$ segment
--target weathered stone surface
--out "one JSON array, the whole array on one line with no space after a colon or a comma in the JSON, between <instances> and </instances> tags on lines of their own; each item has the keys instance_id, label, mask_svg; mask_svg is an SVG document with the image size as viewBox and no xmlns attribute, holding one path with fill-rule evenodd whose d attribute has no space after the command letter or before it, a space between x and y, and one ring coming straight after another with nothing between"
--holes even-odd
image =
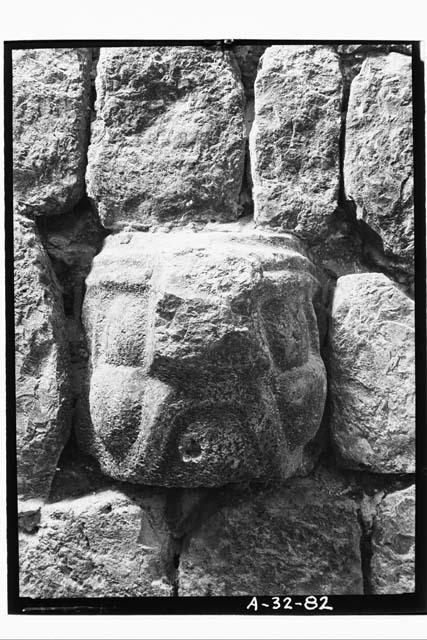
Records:
<instances>
[{"instance_id":1,"label":"weathered stone surface","mask_svg":"<svg viewBox=\"0 0 427 640\"><path fill-rule=\"evenodd\" d=\"M90 76L91 53L89 49L67 48L61 49L39 49L17 50L13 52L13 158L14 204L16 212L40 215L59 214L70 210L83 195L89 120Z\"/></svg>"},{"instance_id":2,"label":"weathered stone surface","mask_svg":"<svg viewBox=\"0 0 427 640\"><path fill-rule=\"evenodd\" d=\"M252 231L226 232L122 233L108 238L88 277L83 316L91 357L86 393L80 408L79 431L80 445L98 458L104 472L120 480L170 486L213 486L250 478L291 476L303 463L304 446L313 438L321 421L326 389L325 369L319 354L318 326L312 302L317 305L321 290L312 263L298 251L300 243L285 235Z\"/></svg>"},{"instance_id":3,"label":"weathered stone surface","mask_svg":"<svg viewBox=\"0 0 427 640\"><path fill-rule=\"evenodd\" d=\"M69 358L65 333L65 321L62 302L57 282L36 230L34 223L16 214L14 229L14 274L16 401L18 491L21 500L42 499L47 497L57 461L68 435L70 426L69 370ZM20 505L20 511L25 512L25 505ZM33 512L33 506L29 504L29 510Z\"/></svg>"},{"instance_id":4,"label":"weathered stone surface","mask_svg":"<svg viewBox=\"0 0 427 640\"><path fill-rule=\"evenodd\" d=\"M172 220L176 223L189 220L234 219L239 215L241 207L238 203L244 165L245 132L244 117L244 96L238 70L231 55L218 49L199 46L177 47L108 48L101 50L98 64L96 118L93 124L87 176L88 192L96 206L105 227L119 229L129 224L139 228Z\"/></svg>"},{"instance_id":5,"label":"weathered stone surface","mask_svg":"<svg viewBox=\"0 0 427 640\"><path fill-rule=\"evenodd\" d=\"M229 492L222 507L207 520L189 541L187 549L181 554L179 570L179 596L216 596L302 594L363 594L363 586L360 553L360 530L357 519L357 506L355 501L344 494L343 487L327 478L316 476L309 479L293 479L284 487L263 491Z\"/></svg>"},{"instance_id":6,"label":"weathered stone surface","mask_svg":"<svg viewBox=\"0 0 427 640\"><path fill-rule=\"evenodd\" d=\"M364 468L381 473L406 473L414 471L415 444L415 419L414 304L396 285L382 273L346 275L338 280L333 302L330 335L330 389L332 405L331 428L335 444L346 465L356 468Z\"/></svg>"},{"instance_id":7,"label":"weathered stone surface","mask_svg":"<svg viewBox=\"0 0 427 640\"><path fill-rule=\"evenodd\" d=\"M367 58L351 86L346 125L344 172L346 197L355 201L358 217L366 222L383 240L385 253L399 258L409 270L413 269L414 232L413 227L413 176L412 81L411 57L397 53Z\"/></svg>"},{"instance_id":8,"label":"weathered stone surface","mask_svg":"<svg viewBox=\"0 0 427 640\"><path fill-rule=\"evenodd\" d=\"M164 505L162 499L154 494L138 501L117 490L107 490L73 500L66 500L47 505L42 508L38 532L31 534L21 534L19 551L20 561L20 596L34 598L142 596L171 596L173 590L168 578L169 549L169 537L163 514Z\"/></svg>"},{"instance_id":9,"label":"weathered stone surface","mask_svg":"<svg viewBox=\"0 0 427 640\"><path fill-rule=\"evenodd\" d=\"M339 144L341 117L342 78L337 54L328 46L282 45L269 47L262 57L255 85L255 118L250 137L255 218L259 224L273 224L305 236L316 236L322 232L325 219L336 209L339 184Z\"/></svg>"},{"instance_id":10,"label":"weathered stone surface","mask_svg":"<svg viewBox=\"0 0 427 640\"><path fill-rule=\"evenodd\" d=\"M415 486L413 485L404 490L387 495L379 505L373 524L371 570L371 582L373 593L382 594L390 594L409 593L415 591Z\"/></svg>"}]
</instances>

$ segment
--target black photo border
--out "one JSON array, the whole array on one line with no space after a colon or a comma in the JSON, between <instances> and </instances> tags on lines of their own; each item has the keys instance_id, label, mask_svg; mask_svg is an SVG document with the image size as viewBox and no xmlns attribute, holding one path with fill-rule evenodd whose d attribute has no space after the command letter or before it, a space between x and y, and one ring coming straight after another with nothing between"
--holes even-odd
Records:
<instances>
[{"instance_id":1,"label":"black photo border","mask_svg":"<svg viewBox=\"0 0 427 640\"><path fill-rule=\"evenodd\" d=\"M404 40L277 40L273 39L257 40L240 39L230 40L195 39L187 40L111 39L53 40L20 40L4 42L4 149L5 171L5 287L6 335L7 492L8 602L8 614L57 615L112 615L230 614L239 615L358 615L427 614L427 508L426 365L426 251L425 186L424 65L420 55L420 42ZM62 598L55 599L25 598L19 596L17 501L15 370L13 257L12 108L12 52L19 49L95 47L189 45L219 46L226 49L236 45L266 45L318 44L403 44L412 45L414 174L415 247L416 423L416 557L415 593L399 595L360 595L348 596L328 595L328 603L334 610L313 611L264 608L247 608L253 596L257 596L259 603L272 601L272 597L253 594L249 596L224 597Z\"/></svg>"}]
</instances>

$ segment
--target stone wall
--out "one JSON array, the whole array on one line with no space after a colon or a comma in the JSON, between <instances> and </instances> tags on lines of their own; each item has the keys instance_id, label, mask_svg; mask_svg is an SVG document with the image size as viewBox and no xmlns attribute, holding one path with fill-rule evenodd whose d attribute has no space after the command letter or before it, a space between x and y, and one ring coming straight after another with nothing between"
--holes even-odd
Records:
<instances>
[{"instance_id":1,"label":"stone wall","mask_svg":"<svg viewBox=\"0 0 427 640\"><path fill-rule=\"evenodd\" d=\"M411 48L391 45L267 45L263 46L185 46L22 50L13 53L15 303L20 594L29 597L58 597L408 593L414 591L415 373L414 369L412 101Z\"/></svg>"}]
</instances>

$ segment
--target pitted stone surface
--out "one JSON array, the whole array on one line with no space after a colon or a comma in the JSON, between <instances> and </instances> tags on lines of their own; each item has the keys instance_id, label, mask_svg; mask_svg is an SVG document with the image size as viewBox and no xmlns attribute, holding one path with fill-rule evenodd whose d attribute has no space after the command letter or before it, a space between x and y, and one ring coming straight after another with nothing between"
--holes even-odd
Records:
<instances>
[{"instance_id":1,"label":"pitted stone surface","mask_svg":"<svg viewBox=\"0 0 427 640\"><path fill-rule=\"evenodd\" d=\"M339 143L341 119L342 78L337 54L328 46L299 45L295 46L281 45L269 47L263 54L255 85L255 117L250 138L255 219L260 224L269 224L293 231L303 236L314 237L324 232L325 218L336 210L339 184Z\"/></svg>"},{"instance_id":2,"label":"pitted stone surface","mask_svg":"<svg viewBox=\"0 0 427 640\"><path fill-rule=\"evenodd\" d=\"M319 295L320 288L313 265L299 251L298 241L284 235L251 231L238 233L228 232L123 233L108 238L88 277L83 316L91 357L85 405L82 401L79 434L81 445L99 459L103 471L115 478L132 482L174 486L213 486L250 478L272 477L285 478L294 473L302 463L304 446L314 437L322 417L326 388L324 365L319 356L318 328L312 300Z\"/></svg>"},{"instance_id":3,"label":"pitted stone surface","mask_svg":"<svg viewBox=\"0 0 427 640\"><path fill-rule=\"evenodd\" d=\"M169 535L163 515L164 503L159 496L153 495L138 501L117 490L113 489L79 498L53 503L42 507L38 532L30 535L21 533L19 550L20 558L20 596L34 598L117 597L172 596L172 586L167 577Z\"/></svg>"},{"instance_id":4,"label":"pitted stone surface","mask_svg":"<svg viewBox=\"0 0 427 640\"><path fill-rule=\"evenodd\" d=\"M41 215L59 214L71 210L83 195L87 144L89 129L89 110L91 49L64 48L60 49L39 49L17 50L13 52L13 165L14 209L19 213Z\"/></svg>"},{"instance_id":5,"label":"pitted stone surface","mask_svg":"<svg viewBox=\"0 0 427 640\"><path fill-rule=\"evenodd\" d=\"M380 473L410 473L415 471L415 418L414 303L390 280L382 273L346 275L338 279L333 302L330 335L330 387L332 406L331 426L334 442L345 464L354 468L361 468Z\"/></svg>"},{"instance_id":6,"label":"pitted stone surface","mask_svg":"<svg viewBox=\"0 0 427 640\"><path fill-rule=\"evenodd\" d=\"M406 489L387 495L379 505L373 524L371 571L371 578L373 593L380 594L388 594L411 593L415 591L415 486L413 485Z\"/></svg>"},{"instance_id":7,"label":"pitted stone surface","mask_svg":"<svg viewBox=\"0 0 427 640\"><path fill-rule=\"evenodd\" d=\"M179 570L179 594L183 596L221 596L290 594L294 595L321 594L349 595L363 593L363 586L360 553L360 529L358 523L356 502L344 494L343 487L329 479L316 476L309 479L292 479L286 486L264 491L248 490L234 493L230 490L221 508L203 523L199 530L195 532L181 556Z\"/></svg>"},{"instance_id":8,"label":"pitted stone surface","mask_svg":"<svg viewBox=\"0 0 427 640\"><path fill-rule=\"evenodd\" d=\"M344 172L346 197L355 201L358 218L363 220L381 237L387 255L399 258L404 266L412 271L414 246L413 181L412 72L411 57L398 53L367 58L351 86L346 125Z\"/></svg>"},{"instance_id":9,"label":"pitted stone surface","mask_svg":"<svg viewBox=\"0 0 427 640\"><path fill-rule=\"evenodd\" d=\"M20 505L20 512L33 511L32 499L42 500L47 497L58 459L69 433L71 413L69 374L70 363L65 332L65 320L59 288L48 258L44 250L33 222L16 214L14 228L14 279L16 406L18 494L21 500L30 500L27 510L24 504Z\"/></svg>"},{"instance_id":10,"label":"pitted stone surface","mask_svg":"<svg viewBox=\"0 0 427 640\"><path fill-rule=\"evenodd\" d=\"M92 129L87 178L87 188L105 227L119 229L129 225L139 228L172 221L176 224L187 220L234 219L239 215L241 207L238 203L244 167L245 133L243 89L236 64L231 55L218 49L199 46L178 47L102 48L98 64L96 114Z\"/></svg>"}]
</instances>

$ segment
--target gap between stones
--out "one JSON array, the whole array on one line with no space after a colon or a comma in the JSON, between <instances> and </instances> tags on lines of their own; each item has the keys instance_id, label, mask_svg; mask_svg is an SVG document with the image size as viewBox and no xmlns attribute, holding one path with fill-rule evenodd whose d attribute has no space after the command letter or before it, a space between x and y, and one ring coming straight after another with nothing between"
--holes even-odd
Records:
<instances>
[{"instance_id":1,"label":"gap between stones","mask_svg":"<svg viewBox=\"0 0 427 640\"><path fill-rule=\"evenodd\" d=\"M371 567L372 553L372 525L370 528L362 516L360 507L357 512L357 517L360 529L360 546L361 568L363 583L363 591L364 595L370 595L373 593L372 586L372 572Z\"/></svg>"}]
</instances>

